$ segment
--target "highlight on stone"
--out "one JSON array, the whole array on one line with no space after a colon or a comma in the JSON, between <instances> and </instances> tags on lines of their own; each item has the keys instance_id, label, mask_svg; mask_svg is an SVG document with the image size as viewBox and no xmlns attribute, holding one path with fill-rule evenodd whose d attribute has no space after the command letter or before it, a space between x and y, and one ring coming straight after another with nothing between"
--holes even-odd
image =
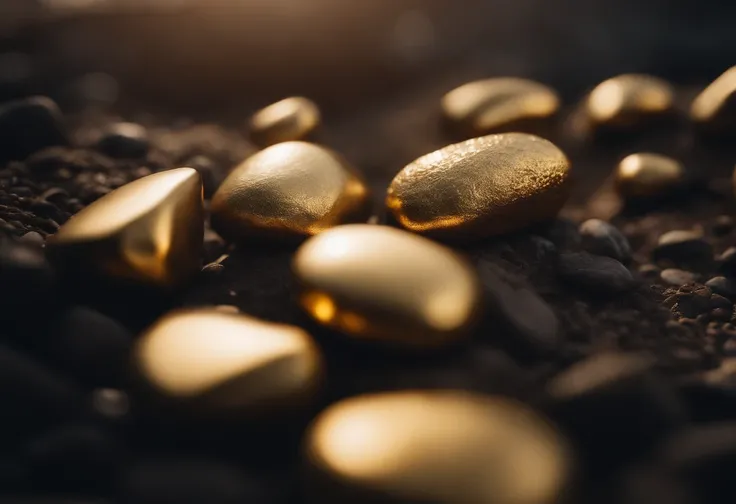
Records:
<instances>
[{"instance_id":1,"label":"highlight on stone","mask_svg":"<svg viewBox=\"0 0 736 504\"><path fill-rule=\"evenodd\" d=\"M686 173L684 167L679 161L663 155L651 153L636 153L626 157L617 165L615 177L617 189L621 195L628 197L646 197L665 196L683 187L686 183Z\"/></svg>"},{"instance_id":2,"label":"highlight on stone","mask_svg":"<svg viewBox=\"0 0 736 504\"><path fill-rule=\"evenodd\" d=\"M585 107L589 120L595 125L601 125L617 127L627 127L636 126L654 118L659 117L672 111L674 99L674 91L671 85L662 79L650 75L638 74L623 74L604 81L593 89L586 100Z\"/></svg>"},{"instance_id":3,"label":"highlight on stone","mask_svg":"<svg viewBox=\"0 0 736 504\"><path fill-rule=\"evenodd\" d=\"M320 126L321 116L319 108L313 101L303 97L289 97L272 104L256 112L252 117L249 125L250 139L256 145L262 148L281 142L303 140L307 139Z\"/></svg>"},{"instance_id":4,"label":"highlight on stone","mask_svg":"<svg viewBox=\"0 0 736 504\"><path fill-rule=\"evenodd\" d=\"M711 83L695 98L691 105L690 112L691 119L698 125L715 129L724 129L733 128L736 122L733 118L736 96L736 66L729 69Z\"/></svg>"}]
</instances>

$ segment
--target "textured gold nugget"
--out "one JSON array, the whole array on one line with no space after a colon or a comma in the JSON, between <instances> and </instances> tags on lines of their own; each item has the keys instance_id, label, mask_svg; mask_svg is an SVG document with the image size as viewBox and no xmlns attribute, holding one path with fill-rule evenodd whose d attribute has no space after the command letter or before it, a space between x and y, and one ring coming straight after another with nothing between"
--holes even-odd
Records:
<instances>
[{"instance_id":1,"label":"textured gold nugget","mask_svg":"<svg viewBox=\"0 0 736 504\"><path fill-rule=\"evenodd\" d=\"M359 338L411 346L430 347L453 341L465 335L475 318L479 303L479 288L474 271L450 249L418 236L388 227L365 224L343 226L330 230L308 240L297 250L292 266L302 289L300 297L301 306L318 322Z\"/></svg>"},{"instance_id":2,"label":"textured gold nugget","mask_svg":"<svg viewBox=\"0 0 736 504\"><path fill-rule=\"evenodd\" d=\"M731 68L721 75L696 97L691 106L690 115L692 120L699 125L716 129L736 126L736 119L734 119L734 111L736 99L736 66Z\"/></svg>"},{"instance_id":3,"label":"textured gold nugget","mask_svg":"<svg viewBox=\"0 0 736 504\"><path fill-rule=\"evenodd\" d=\"M244 315L229 313L215 308L174 311L160 319L142 335L134 351L134 366L139 378L152 394L163 402L182 407L190 407L195 415L231 414L248 419L263 419L284 411L292 411L309 404L317 392L322 377L322 362L319 351L309 335L298 327L267 322Z\"/></svg>"},{"instance_id":4,"label":"textured gold nugget","mask_svg":"<svg viewBox=\"0 0 736 504\"><path fill-rule=\"evenodd\" d=\"M315 103L305 97L290 97L272 104L256 112L252 117L250 123L250 136L253 143L262 148L281 142L301 140L305 139L320 125L320 111Z\"/></svg>"},{"instance_id":5,"label":"textured gold nugget","mask_svg":"<svg viewBox=\"0 0 736 504\"><path fill-rule=\"evenodd\" d=\"M400 224L408 230L442 238L481 238L513 231L534 223L554 218L567 199L570 187L570 164L564 153L550 142L536 136L520 133L508 133L482 137L451 145L417 159L402 170L393 180L388 190L386 205Z\"/></svg>"},{"instance_id":6,"label":"textured gold nugget","mask_svg":"<svg viewBox=\"0 0 736 504\"><path fill-rule=\"evenodd\" d=\"M224 238L231 241L244 241L254 238L298 239L316 234L336 225L351 222L365 222L370 215L369 191L362 179L351 166L335 152L320 146L303 142L285 142L267 148L248 158L228 176L213 197L211 207L213 228Z\"/></svg>"},{"instance_id":7,"label":"textured gold nugget","mask_svg":"<svg viewBox=\"0 0 736 504\"><path fill-rule=\"evenodd\" d=\"M557 113L560 105L560 100L556 92L547 86L534 81L518 78L493 78L467 83L451 91L444 96L441 103L443 116L448 126L470 136L477 136L500 131L513 129L517 130L532 127Z\"/></svg>"},{"instance_id":8,"label":"textured gold nugget","mask_svg":"<svg viewBox=\"0 0 736 504\"><path fill-rule=\"evenodd\" d=\"M607 80L598 85L590 94L587 99L586 106L587 114L592 123L609 126L618 127L635 126L645 121L662 115L671 111L673 107L674 93L672 86L662 79L648 75L638 74L624 74Z\"/></svg>"},{"instance_id":9,"label":"textured gold nugget","mask_svg":"<svg viewBox=\"0 0 736 504\"><path fill-rule=\"evenodd\" d=\"M555 430L531 410L508 399L453 391L410 391L361 396L345 400L329 408L318 417L307 434L304 447L307 464L307 480L310 502L333 503L359 502L363 504L397 503L474 504L554 504L560 502L570 475L569 448Z\"/></svg>"},{"instance_id":10,"label":"textured gold nugget","mask_svg":"<svg viewBox=\"0 0 736 504\"><path fill-rule=\"evenodd\" d=\"M683 186L686 179L684 167L677 160L661 155L649 153L639 153L627 156L619 164L616 171L616 182L619 193L628 197L646 197L663 196Z\"/></svg>"},{"instance_id":11,"label":"textured gold nugget","mask_svg":"<svg viewBox=\"0 0 736 504\"><path fill-rule=\"evenodd\" d=\"M180 168L150 175L123 186L91 204L68 221L47 243L47 254L60 267L140 284L162 287L175 287L184 283L200 270L204 227L202 184L199 174L192 168Z\"/></svg>"}]
</instances>

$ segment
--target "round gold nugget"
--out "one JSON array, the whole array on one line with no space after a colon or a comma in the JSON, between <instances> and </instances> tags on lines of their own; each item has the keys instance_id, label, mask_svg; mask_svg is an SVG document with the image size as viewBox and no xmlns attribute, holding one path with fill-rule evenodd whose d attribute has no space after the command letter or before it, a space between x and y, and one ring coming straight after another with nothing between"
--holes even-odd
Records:
<instances>
[{"instance_id":1,"label":"round gold nugget","mask_svg":"<svg viewBox=\"0 0 736 504\"><path fill-rule=\"evenodd\" d=\"M568 198L570 186L570 164L564 153L552 143L536 136L520 133L508 133L482 137L451 145L417 159L402 170L393 180L388 190L386 205L400 224L408 230L440 238L481 238L513 231L534 223L554 218Z\"/></svg>"},{"instance_id":2,"label":"round gold nugget","mask_svg":"<svg viewBox=\"0 0 736 504\"><path fill-rule=\"evenodd\" d=\"M61 269L70 269L80 274L90 274L147 285L169 288L180 286L200 271L203 241L204 219L202 184L199 174L192 168L179 168L150 175L123 186L94 202L70 219L47 243L47 255Z\"/></svg>"},{"instance_id":3,"label":"round gold nugget","mask_svg":"<svg viewBox=\"0 0 736 504\"><path fill-rule=\"evenodd\" d=\"M475 271L450 249L426 239L394 228L366 224L342 226L325 232L306 241L298 250L293 261L294 272L301 285L300 303L307 313L321 323L362 339L375 340L416 347L432 347L455 340L467 334L479 307L479 288Z\"/></svg>"},{"instance_id":4,"label":"round gold nugget","mask_svg":"<svg viewBox=\"0 0 736 504\"><path fill-rule=\"evenodd\" d=\"M471 136L477 136L500 131L513 129L517 130L532 127L557 113L560 105L560 100L556 92L547 86L530 80L518 78L492 78L467 83L447 93L442 99L441 105L444 118L449 127Z\"/></svg>"},{"instance_id":5,"label":"round gold nugget","mask_svg":"<svg viewBox=\"0 0 736 504\"><path fill-rule=\"evenodd\" d=\"M250 123L250 136L253 143L262 148L275 144L288 141L304 140L320 125L320 112L318 106L309 99L302 97L290 97L272 104L256 112L252 117Z\"/></svg>"},{"instance_id":6,"label":"round gold nugget","mask_svg":"<svg viewBox=\"0 0 736 504\"><path fill-rule=\"evenodd\" d=\"M316 393L322 376L322 360L315 344L307 333L298 327L272 323L214 308L175 311L161 318L141 336L134 352L134 364L136 371L152 394L165 402L190 408L195 415L210 416L220 413L248 419L264 419L283 411L292 411L308 404Z\"/></svg>"},{"instance_id":7,"label":"round gold nugget","mask_svg":"<svg viewBox=\"0 0 736 504\"><path fill-rule=\"evenodd\" d=\"M238 242L261 238L286 239L299 239L316 234L336 225L352 222L366 222L370 214L370 198L369 191L359 174L343 159L336 153L324 147L304 142L285 142L267 148L248 158L229 175L214 195L211 205L211 226L225 239Z\"/></svg>"},{"instance_id":8,"label":"round gold nugget","mask_svg":"<svg viewBox=\"0 0 736 504\"><path fill-rule=\"evenodd\" d=\"M736 100L736 66L727 70L700 93L693 101L690 111L690 117L698 125L715 128L726 128L735 126L734 111Z\"/></svg>"},{"instance_id":9,"label":"round gold nugget","mask_svg":"<svg viewBox=\"0 0 736 504\"><path fill-rule=\"evenodd\" d=\"M484 396L456 391L408 391L361 396L345 400L329 408L316 419L305 439L308 491L313 502L330 503L359 502L363 504L396 503L479 504L551 504L559 502L569 479L570 470L569 447L552 427L528 408L504 398Z\"/></svg>"},{"instance_id":10,"label":"round gold nugget","mask_svg":"<svg viewBox=\"0 0 736 504\"><path fill-rule=\"evenodd\" d=\"M686 178L684 168L680 162L666 156L650 153L638 153L627 156L619 163L616 170L616 183L619 193L627 197L653 197L665 195L683 186Z\"/></svg>"},{"instance_id":11,"label":"round gold nugget","mask_svg":"<svg viewBox=\"0 0 736 504\"><path fill-rule=\"evenodd\" d=\"M587 115L594 124L598 124L619 127L634 126L646 120L671 112L675 95L672 86L664 80L653 76L640 74L623 74L607 80L599 84L588 96L586 104Z\"/></svg>"}]
</instances>

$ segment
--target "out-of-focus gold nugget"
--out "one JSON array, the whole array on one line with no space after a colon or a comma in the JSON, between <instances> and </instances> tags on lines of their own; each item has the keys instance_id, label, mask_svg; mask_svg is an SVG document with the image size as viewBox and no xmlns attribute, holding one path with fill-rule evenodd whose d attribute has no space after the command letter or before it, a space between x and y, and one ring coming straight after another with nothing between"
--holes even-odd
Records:
<instances>
[{"instance_id":1,"label":"out-of-focus gold nugget","mask_svg":"<svg viewBox=\"0 0 736 504\"><path fill-rule=\"evenodd\" d=\"M570 184L570 164L564 153L552 143L536 136L520 133L508 133L482 137L451 145L421 157L404 168L393 180L388 190L386 205L400 224L408 230L440 238L481 238L513 231L534 223L554 218L569 196Z\"/></svg>"},{"instance_id":2,"label":"out-of-focus gold nugget","mask_svg":"<svg viewBox=\"0 0 736 504\"><path fill-rule=\"evenodd\" d=\"M315 319L321 323L362 339L384 341L406 346L433 347L455 340L465 335L475 319L479 305L479 286L472 268L451 250L424 238L389 227L365 224L341 226L311 238L299 248L293 261L293 268L302 288L300 299L302 307Z\"/></svg>"},{"instance_id":3,"label":"out-of-focus gold nugget","mask_svg":"<svg viewBox=\"0 0 736 504\"><path fill-rule=\"evenodd\" d=\"M320 123L320 112L318 106L309 99L302 97L289 97L268 106L256 112L252 117L250 123L250 136L253 143L262 148L278 143L305 139L316 130Z\"/></svg>"},{"instance_id":4,"label":"out-of-focus gold nugget","mask_svg":"<svg viewBox=\"0 0 736 504\"><path fill-rule=\"evenodd\" d=\"M547 86L534 81L518 78L493 78L467 83L447 93L442 99L441 105L444 118L448 126L470 136L478 136L493 132L525 129L556 114L560 105L560 100L556 92Z\"/></svg>"},{"instance_id":5,"label":"out-of-focus gold nugget","mask_svg":"<svg viewBox=\"0 0 736 504\"><path fill-rule=\"evenodd\" d=\"M230 414L238 418L253 420L267 419L278 413L293 411L308 405L316 395L322 378L322 361L320 353L309 334L297 327L263 321L244 315L230 313L216 308L175 311L161 318L141 336L134 351L134 367L138 376L153 395L165 403L191 408L194 415L210 416L221 414Z\"/></svg>"},{"instance_id":6,"label":"out-of-focus gold nugget","mask_svg":"<svg viewBox=\"0 0 736 504\"><path fill-rule=\"evenodd\" d=\"M570 450L564 440L546 421L524 406L507 399L453 391L408 391L361 396L345 400L329 408L316 419L307 434L304 447L307 466L307 489L311 502L330 503L359 502L363 504L396 503L475 504L552 504L560 502L569 482L571 465Z\"/></svg>"},{"instance_id":7,"label":"out-of-focus gold nugget","mask_svg":"<svg viewBox=\"0 0 736 504\"><path fill-rule=\"evenodd\" d=\"M47 253L50 259L61 268L139 284L168 288L180 286L200 271L203 244L204 220L202 182L197 171L190 168L178 168L147 176L119 188L85 208L66 223L47 243Z\"/></svg>"},{"instance_id":8,"label":"out-of-focus gold nugget","mask_svg":"<svg viewBox=\"0 0 736 504\"><path fill-rule=\"evenodd\" d=\"M304 142L284 142L265 149L248 158L229 175L214 195L211 204L211 220L213 228L223 237L231 241L246 241L253 238L298 239L314 235L336 225L352 222L366 222L370 214L370 194L361 176L338 154L324 147Z\"/></svg>"},{"instance_id":9,"label":"out-of-focus gold nugget","mask_svg":"<svg viewBox=\"0 0 736 504\"><path fill-rule=\"evenodd\" d=\"M650 153L638 153L627 156L619 163L616 170L616 183L619 193L627 197L653 197L665 195L683 186L686 180L685 170L681 163L666 156Z\"/></svg>"},{"instance_id":10,"label":"out-of-focus gold nugget","mask_svg":"<svg viewBox=\"0 0 736 504\"><path fill-rule=\"evenodd\" d=\"M587 115L593 124L617 127L634 126L653 118L672 111L674 98L674 92L672 86L664 80L653 76L640 74L623 74L607 80L601 83L589 94L586 104Z\"/></svg>"},{"instance_id":11,"label":"out-of-focus gold nugget","mask_svg":"<svg viewBox=\"0 0 736 504\"><path fill-rule=\"evenodd\" d=\"M698 125L714 128L723 128L736 126L736 86L736 66L727 70L700 93L694 100L691 106L690 113L691 119Z\"/></svg>"}]
</instances>

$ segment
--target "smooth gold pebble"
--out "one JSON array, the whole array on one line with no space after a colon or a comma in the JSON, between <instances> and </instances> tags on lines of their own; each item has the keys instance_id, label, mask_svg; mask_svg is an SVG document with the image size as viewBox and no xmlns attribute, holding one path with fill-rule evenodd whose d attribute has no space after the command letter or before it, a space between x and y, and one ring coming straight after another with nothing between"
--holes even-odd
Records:
<instances>
[{"instance_id":1,"label":"smooth gold pebble","mask_svg":"<svg viewBox=\"0 0 736 504\"><path fill-rule=\"evenodd\" d=\"M49 259L63 269L68 268L83 274L88 273L135 283L166 288L180 286L199 272L203 245L204 221L202 182L196 170L189 168L179 168L150 175L127 184L108 194L82 210L61 227L57 233L48 239L46 248Z\"/></svg>"},{"instance_id":2,"label":"smooth gold pebble","mask_svg":"<svg viewBox=\"0 0 736 504\"><path fill-rule=\"evenodd\" d=\"M449 92L442 98L441 105L443 115L447 125L468 135L477 136L509 129L518 130L536 126L535 124L556 114L560 105L560 100L556 92L546 85L530 80L518 78L492 78L467 83Z\"/></svg>"},{"instance_id":3,"label":"smooth gold pebble","mask_svg":"<svg viewBox=\"0 0 736 504\"><path fill-rule=\"evenodd\" d=\"M284 142L267 148L251 156L233 170L214 195L211 204L211 226L224 238L231 241L245 241L252 238L297 239L314 235L336 225L352 222L365 222L369 218L371 205L369 191L360 175L338 154L324 147L304 142Z\"/></svg>"},{"instance_id":4,"label":"smooth gold pebble","mask_svg":"<svg viewBox=\"0 0 736 504\"><path fill-rule=\"evenodd\" d=\"M479 287L474 270L450 249L421 237L390 227L366 224L337 227L310 239L299 248L293 260L293 270L301 285L300 304L318 322L361 339L382 341L413 347L432 347L455 340L465 335L475 318L479 305Z\"/></svg>"},{"instance_id":5,"label":"smooth gold pebble","mask_svg":"<svg viewBox=\"0 0 736 504\"><path fill-rule=\"evenodd\" d=\"M553 427L527 407L505 398L484 396L456 391L407 391L360 396L337 403L318 416L306 436L304 449L307 466L307 491L310 502L331 503L359 502L363 504L406 503L461 504L552 504L560 502L570 479L570 449Z\"/></svg>"},{"instance_id":6,"label":"smooth gold pebble","mask_svg":"<svg viewBox=\"0 0 736 504\"><path fill-rule=\"evenodd\" d=\"M664 80L653 76L641 74L623 74L607 80L599 84L589 95L586 102L586 108L589 119L595 124L619 127L635 126L649 119L660 116L671 111L673 107L674 93L672 86Z\"/></svg>"},{"instance_id":7,"label":"smooth gold pebble","mask_svg":"<svg viewBox=\"0 0 736 504\"><path fill-rule=\"evenodd\" d=\"M616 183L619 193L628 197L653 197L665 195L683 186L686 179L685 170L681 163L666 156L650 153L638 153L627 156L619 163L616 170Z\"/></svg>"},{"instance_id":8,"label":"smooth gold pebble","mask_svg":"<svg viewBox=\"0 0 736 504\"><path fill-rule=\"evenodd\" d=\"M736 119L734 119L734 110L736 106L736 65L726 71L701 92L692 103L690 111L691 119L697 124L715 128L732 127L736 125Z\"/></svg>"},{"instance_id":9,"label":"smooth gold pebble","mask_svg":"<svg viewBox=\"0 0 736 504\"><path fill-rule=\"evenodd\" d=\"M312 101L303 97L290 97L272 104L256 112L252 117L250 123L250 136L253 143L262 148L281 142L301 140L305 139L320 125L320 112L318 106Z\"/></svg>"},{"instance_id":10,"label":"smooth gold pebble","mask_svg":"<svg viewBox=\"0 0 736 504\"><path fill-rule=\"evenodd\" d=\"M310 335L298 327L263 321L249 316L232 313L216 308L175 311L161 318L141 336L134 351L134 367L138 376L154 396L165 402L191 408L194 415L210 416L220 414L229 414L247 419L264 419L284 411L293 411L310 403L318 390L322 374L322 358Z\"/></svg>"},{"instance_id":11,"label":"smooth gold pebble","mask_svg":"<svg viewBox=\"0 0 736 504\"><path fill-rule=\"evenodd\" d=\"M568 198L570 187L570 164L564 153L552 143L536 136L520 133L507 133L482 137L451 145L421 157L404 168L392 181L388 190L386 204L396 220L408 230L440 238L481 238L513 231L534 223L554 218Z\"/></svg>"}]
</instances>

